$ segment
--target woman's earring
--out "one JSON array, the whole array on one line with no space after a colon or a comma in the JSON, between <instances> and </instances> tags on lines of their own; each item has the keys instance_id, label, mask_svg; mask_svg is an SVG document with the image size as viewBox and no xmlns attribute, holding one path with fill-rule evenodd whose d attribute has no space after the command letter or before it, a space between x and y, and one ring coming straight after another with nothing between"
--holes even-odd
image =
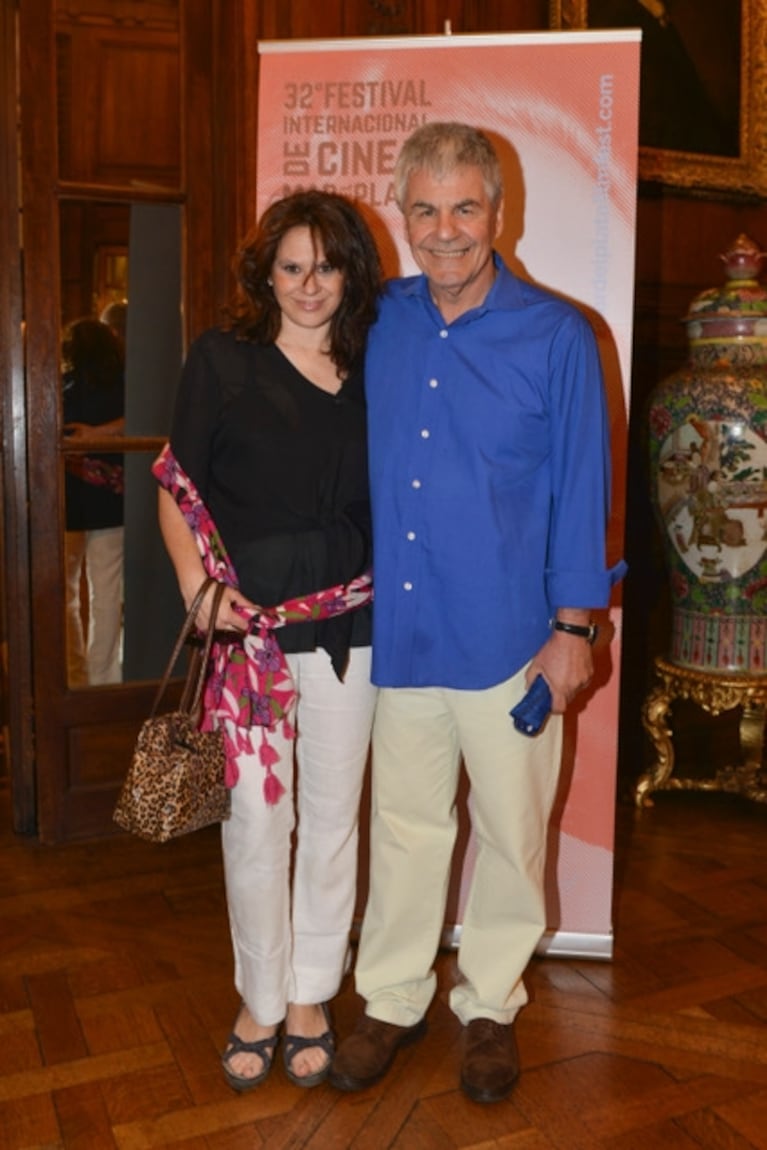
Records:
<instances>
[{"instance_id":1,"label":"woman's earring","mask_svg":"<svg viewBox=\"0 0 767 1150\"><path fill-rule=\"evenodd\" d=\"M267 278L267 282L266 280L268 286L271 287L273 286L273 282L271 278Z\"/></svg>"}]
</instances>

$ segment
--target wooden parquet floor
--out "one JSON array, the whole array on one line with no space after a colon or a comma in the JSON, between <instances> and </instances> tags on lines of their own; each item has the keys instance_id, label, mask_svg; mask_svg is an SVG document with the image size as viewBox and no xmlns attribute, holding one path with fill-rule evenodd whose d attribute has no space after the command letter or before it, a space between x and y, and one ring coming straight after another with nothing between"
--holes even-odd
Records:
<instances>
[{"instance_id":1,"label":"wooden parquet floor","mask_svg":"<svg viewBox=\"0 0 767 1150\"><path fill-rule=\"evenodd\" d=\"M369 1092L345 1097L326 1085L307 1091L292 1086L278 1063L266 1085L243 1097L231 1093L219 1072L218 1055L236 1011L217 833L210 830L160 848L125 838L59 848L43 847L0 830L0 1149L5 1150L156 1150L231 1150L307 1148L314 1150L656 1150L743 1150L767 1147L767 808L726 796L679 793L658 796L655 808L638 816L629 806L619 808L614 962L533 959L528 976L532 1001L517 1023L523 1072L512 1099L494 1106L473 1105L457 1090L461 1030L444 1002L455 973L452 952L439 957L440 989L425 1040L399 1055L391 1075ZM337 1029L345 1034L360 1007L349 980L334 1007ZM5 794L0 826L10 825Z\"/></svg>"}]
</instances>

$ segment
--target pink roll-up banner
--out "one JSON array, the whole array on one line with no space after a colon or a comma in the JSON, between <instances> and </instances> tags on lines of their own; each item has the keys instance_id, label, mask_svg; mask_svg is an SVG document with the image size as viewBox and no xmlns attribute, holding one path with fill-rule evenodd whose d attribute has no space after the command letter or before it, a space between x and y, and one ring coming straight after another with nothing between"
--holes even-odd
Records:
<instances>
[{"instance_id":1,"label":"pink roll-up banner","mask_svg":"<svg viewBox=\"0 0 767 1150\"><path fill-rule=\"evenodd\" d=\"M574 301L590 319L600 343L612 426L614 490L608 557L614 562L622 552L633 305L640 32L625 30L262 42L259 47L257 214L274 199L300 188L317 187L354 197L366 215L379 242L387 275L411 274L417 270L407 246L393 191L393 167L401 143L418 125L435 120L462 120L486 131L498 149L504 171L506 213L497 248L514 271ZM547 876L548 927L539 949L541 953L609 958L612 954L613 859L621 628L620 589L616 589L596 650L596 682L566 717L562 779L550 835ZM457 941L474 856L471 835L464 830L457 848L445 941ZM365 875L361 876L360 897L364 903Z\"/></svg>"}]
</instances>

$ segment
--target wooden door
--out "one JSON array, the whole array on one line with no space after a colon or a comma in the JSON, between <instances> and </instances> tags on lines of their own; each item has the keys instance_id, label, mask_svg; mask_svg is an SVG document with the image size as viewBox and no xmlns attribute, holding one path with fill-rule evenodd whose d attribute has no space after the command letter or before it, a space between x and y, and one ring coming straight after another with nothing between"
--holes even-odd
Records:
<instances>
[{"instance_id":1,"label":"wooden door","mask_svg":"<svg viewBox=\"0 0 767 1150\"><path fill-rule=\"evenodd\" d=\"M139 725L147 713L180 613L180 603L156 527L155 486L148 468L166 436L176 381L188 332L212 322L213 193L189 193L190 182L211 188L211 0L18 0L20 134L23 236L23 309L26 351L23 409L25 475L16 463L13 491L6 493L6 537L9 509L26 522L28 547L8 556L6 600L9 624L16 612L27 623L28 644L20 631L12 644L17 675L8 676L9 713L17 717L11 750L17 830L35 831L44 843L116 833L110 816ZM75 317L98 322L103 307L127 294L125 425L118 436L96 433L85 451L65 433L62 391L62 330ZM99 598L88 577L97 570L89 544L105 532L72 527L72 500L65 477L78 462L107 452L125 467L124 524L120 529L123 584L116 597ZM81 537L88 543L88 560L76 575L85 632L107 602L121 629L121 657L117 681L91 671L76 679L72 670L72 639L66 628L67 566ZM192 249L199 263L191 273L185 252Z\"/></svg>"}]
</instances>

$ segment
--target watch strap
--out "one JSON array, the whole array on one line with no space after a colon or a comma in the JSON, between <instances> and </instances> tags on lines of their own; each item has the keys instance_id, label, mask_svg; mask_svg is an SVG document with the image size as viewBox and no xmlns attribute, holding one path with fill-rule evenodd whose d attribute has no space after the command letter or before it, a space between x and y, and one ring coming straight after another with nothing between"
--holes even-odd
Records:
<instances>
[{"instance_id":1,"label":"watch strap","mask_svg":"<svg viewBox=\"0 0 767 1150\"><path fill-rule=\"evenodd\" d=\"M553 629L559 631L569 634L575 635L586 639L590 645L593 645L597 637L599 629L595 623L591 623L586 625L571 623L555 619L552 623Z\"/></svg>"}]
</instances>

